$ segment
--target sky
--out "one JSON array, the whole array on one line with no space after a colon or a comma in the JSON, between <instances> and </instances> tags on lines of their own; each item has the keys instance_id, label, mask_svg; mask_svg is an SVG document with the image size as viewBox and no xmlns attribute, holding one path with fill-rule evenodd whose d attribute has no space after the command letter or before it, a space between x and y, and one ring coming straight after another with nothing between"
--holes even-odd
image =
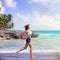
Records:
<instances>
[{"instance_id":1,"label":"sky","mask_svg":"<svg viewBox=\"0 0 60 60\"><path fill-rule=\"evenodd\" d=\"M1 9L0 14L12 14L13 17L14 27L13 29L19 30L24 29L24 25L29 24L31 25L31 29L42 30L60 30L60 0L0 0L0 5Z\"/></svg>"}]
</instances>

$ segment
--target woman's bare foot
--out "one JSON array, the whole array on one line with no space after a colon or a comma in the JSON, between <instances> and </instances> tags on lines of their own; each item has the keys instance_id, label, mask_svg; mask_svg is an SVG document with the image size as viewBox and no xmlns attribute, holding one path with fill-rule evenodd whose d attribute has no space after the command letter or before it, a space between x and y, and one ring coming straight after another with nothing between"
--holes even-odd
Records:
<instances>
[{"instance_id":1,"label":"woman's bare foot","mask_svg":"<svg viewBox=\"0 0 60 60\"><path fill-rule=\"evenodd\" d=\"M33 57L32 55L31 60L34 60L34 56Z\"/></svg>"},{"instance_id":2,"label":"woman's bare foot","mask_svg":"<svg viewBox=\"0 0 60 60\"><path fill-rule=\"evenodd\" d=\"M16 53L16 56L19 52L18 50Z\"/></svg>"}]
</instances>

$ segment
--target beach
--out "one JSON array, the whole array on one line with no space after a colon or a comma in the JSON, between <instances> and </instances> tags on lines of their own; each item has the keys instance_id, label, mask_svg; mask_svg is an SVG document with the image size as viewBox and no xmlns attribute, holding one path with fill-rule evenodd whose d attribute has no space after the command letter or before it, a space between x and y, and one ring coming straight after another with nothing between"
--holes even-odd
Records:
<instances>
[{"instance_id":1,"label":"beach","mask_svg":"<svg viewBox=\"0 0 60 60\"><path fill-rule=\"evenodd\" d=\"M31 60L32 56L34 56L34 59L32 60L60 60L60 0L0 0L0 60ZM16 54L17 53L19 54Z\"/></svg>"},{"instance_id":2,"label":"beach","mask_svg":"<svg viewBox=\"0 0 60 60\"><path fill-rule=\"evenodd\" d=\"M40 37L36 38L32 38L31 40L33 47L33 54L35 58L34 60L60 60L60 35L55 33L54 34L50 33L52 34L48 33L50 34L46 33L48 34L41 34L37 31L40 35ZM27 50L22 51L22 52L17 55L16 56L16 51L20 49L22 47L24 47L25 42L26 44L25 40L18 40L12 39L14 40L0 40L0 60L30 60L29 50L29 46L27 49Z\"/></svg>"},{"instance_id":3,"label":"beach","mask_svg":"<svg viewBox=\"0 0 60 60\"><path fill-rule=\"evenodd\" d=\"M14 53L1 53L0 56L0 60L30 60L30 58L29 53L21 53L17 55ZM48 53L33 53L34 57L34 60L60 60L60 52L52 52Z\"/></svg>"}]
</instances>

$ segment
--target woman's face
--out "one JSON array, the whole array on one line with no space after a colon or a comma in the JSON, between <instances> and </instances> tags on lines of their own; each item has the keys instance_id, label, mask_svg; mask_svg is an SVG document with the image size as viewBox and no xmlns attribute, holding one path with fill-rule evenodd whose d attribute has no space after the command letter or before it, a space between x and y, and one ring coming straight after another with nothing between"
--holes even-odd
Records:
<instances>
[{"instance_id":1,"label":"woman's face","mask_svg":"<svg viewBox=\"0 0 60 60\"><path fill-rule=\"evenodd\" d=\"M30 25L29 24L29 29L31 29Z\"/></svg>"}]
</instances>

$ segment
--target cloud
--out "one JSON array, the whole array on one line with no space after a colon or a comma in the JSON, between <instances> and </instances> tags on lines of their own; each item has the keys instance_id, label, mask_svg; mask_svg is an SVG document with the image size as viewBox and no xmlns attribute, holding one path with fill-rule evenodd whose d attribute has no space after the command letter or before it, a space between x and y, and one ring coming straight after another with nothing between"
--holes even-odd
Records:
<instances>
[{"instance_id":1,"label":"cloud","mask_svg":"<svg viewBox=\"0 0 60 60\"><path fill-rule=\"evenodd\" d=\"M47 15L45 14L41 15L38 11L34 11L33 13L29 15L30 17L27 16L22 14L21 16L21 14L17 14L18 17L24 20L23 21L23 22L28 20L28 23L31 24L32 28L32 29L36 29L47 30L60 30L60 14L58 14L54 16ZM25 24L27 24L26 21Z\"/></svg>"},{"instance_id":2,"label":"cloud","mask_svg":"<svg viewBox=\"0 0 60 60\"><path fill-rule=\"evenodd\" d=\"M17 13L17 17L18 17L23 20L26 21L30 20L29 19L29 17L25 15L23 15L19 13Z\"/></svg>"},{"instance_id":3,"label":"cloud","mask_svg":"<svg viewBox=\"0 0 60 60\"><path fill-rule=\"evenodd\" d=\"M34 10L34 15L35 19L34 17L35 22L38 22L38 24L45 25L49 25L53 23L54 19L52 16L45 15L41 15L39 12L35 11Z\"/></svg>"},{"instance_id":4,"label":"cloud","mask_svg":"<svg viewBox=\"0 0 60 60\"><path fill-rule=\"evenodd\" d=\"M48 2L50 0L30 0L35 3L42 2Z\"/></svg>"},{"instance_id":5,"label":"cloud","mask_svg":"<svg viewBox=\"0 0 60 60\"><path fill-rule=\"evenodd\" d=\"M48 30L46 29L55 30L60 30L60 14L58 14L54 16L50 16L45 14L46 15L42 15L37 11L34 12L34 17L36 17L32 19L35 19L35 23L34 21L35 27L37 27L39 29L45 29ZM37 23L36 24L36 22L37 22Z\"/></svg>"},{"instance_id":6,"label":"cloud","mask_svg":"<svg viewBox=\"0 0 60 60\"><path fill-rule=\"evenodd\" d=\"M41 7L42 5L42 8L46 8L46 10L55 14L56 13L60 13L60 0L29 0L31 5L31 3L32 3L37 5L38 3Z\"/></svg>"},{"instance_id":7,"label":"cloud","mask_svg":"<svg viewBox=\"0 0 60 60\"><path fill-rule=\"evenodd\" d=\"M41 3L39 2L44 3L55 3L60 0L30 0L31 2L36 3Z\"/></svg>"},{"instance_id":8,"label":"cloud","mask_svg":"<svg viewBox=\"0 0 60 60\"><path fill-rule=\"evenodd\" d=\"M55 18L52 16L45 15L41 15L38 11L34 11L33 16L34 14L33 18L34 22L33 23L35 24L32 24L33 28L36 29L47 29L45 30L50 29L54 29L58 26L56 26Z\"/></svg>"},{"instance_id":9,"label":"cloud","mask_svg":"<svg viewBox=\"0 0 60 60\"><path fill-rule=\"evenodd\" d=\"M55 8L60 8L60 0L30 0L32 4L33 3L38 3L44 5L48 5L50 7L55 7L53 8L57 7Z\"/></svg>"},{"instance_id":10,"label":"cloud","mask_svg":"<svg viewBox=\"0 0 60 60\"><path fill-rule=\"evenodd\" d=\"M35 11L32 12L34 13L30 13L28 14L30 15L24 14L17 13L17 16L16 17L21 20L23 20L17 23L22 23L23 27L25 24L30 24L32 27L32 29L36 29L47 30L60 30L60 13L55 15L42 14L41 15L40 11L35 10ZM16 20L15 24L17 22ZM17 26L16 25L16 27L17 27ZM21 26L21 28L22 28L22 27ZM19 29L19 28L18 27L18 29Z\"/></svg>"},{"instance_id":11,"label":"cloud","mask_svg":"<svg viewBox=\"0 0 60 60\"><path fill-rule=\"evenodd\" d=\"M34 11L34 17L32 18L36 21L34 21L35 27L37 27L37 29L45 29L48 30L46 29L55 30L60 30L60 14L58 14L54 16L50 16L45 14L46 15L41 15L38 11ZM34 25L33 24L33 26L34 26Z\"/></svg>"},{"instance_id":12,"label":"cloud","mask_svg":"<svg viewBox=\"0 0 60 60\"><path fill-rule=\"evenodd\" d=\"M0 0L0 14L4 14L5 10L5 7L2 6L2 2Z\"/></svg>"},{"instance_id":13,"label":"cloud","mask_svg":"<svg viewBox=\"0 0 60 60\"><path fill-rule=\"evenodd\" d=\"M15 8L17 3L15 2L17 1L11 0L5 0L6 6L13 8Z\"/></svg>"},{"instance_id":14,"label":"cloud","mask_svg":"<svg viewBox=\"0 0 60 60\"><path fill-rule=\"evenodd\" d=\"M30 0L31 3L38 3L43 5L47 5L51 7L60 7L60 0Z\"/></svg>"}]
</instances>

